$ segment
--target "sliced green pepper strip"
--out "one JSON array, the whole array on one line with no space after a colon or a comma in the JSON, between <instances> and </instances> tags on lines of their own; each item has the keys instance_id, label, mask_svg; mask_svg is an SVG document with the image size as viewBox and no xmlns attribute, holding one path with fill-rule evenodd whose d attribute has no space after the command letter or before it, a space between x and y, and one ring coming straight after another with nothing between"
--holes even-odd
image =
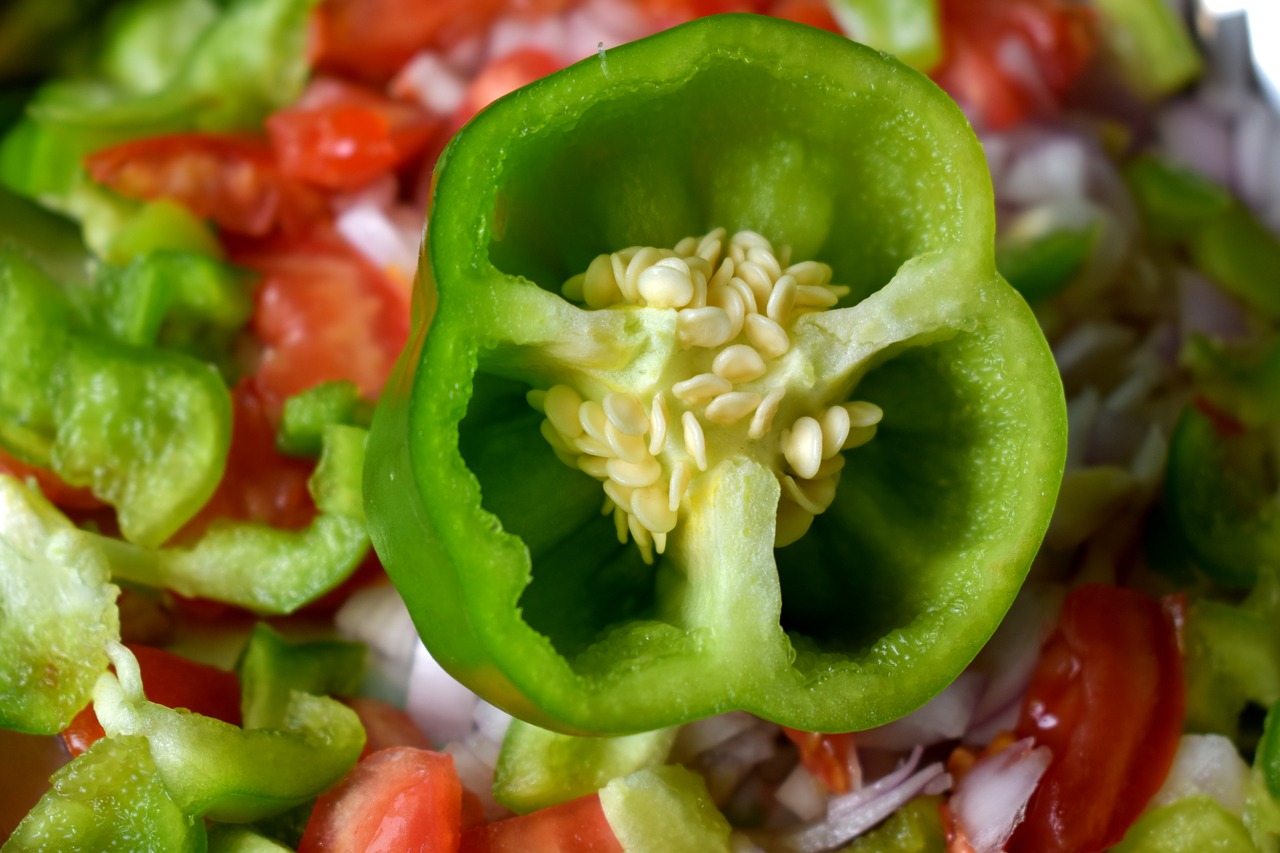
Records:
<instances>
[{"instance_id":1,"label":"sliced green pepper strip","mask_svg":"<svg viewBox=\"0 0 1280 853\"><path fill-rule=\"evenodd\" d=\"M358 388L353 382L342 380L322 383L287 399L285 403L276 446L284 453L302 456L316 456L322 451L324 428L331 424L344 424L367 427L372 414L372 407L361 395Z\"/></svg>"},{"instance_id":2,"label":"sliced green pepper strip","mask_svg":"<svg viewBox=\"0 0 1280 853\"><path fill-rule=\"evenodd\" d=\"M1207 850L1220 851L1224 853L1254 853L1257 849L1240 819L1207 796L1194 796L1179 800L1146 813L1129 829L1121 843L1112 849L1112 853L1200 853Z\"/></svg>"},{"instance_id":3,"label":"sliced green pepper strip","mask_svg":"<svg viewBox=\"0 0 1280 853\"><path fill-rule=\"evenodd\" d=\"M838 853L946 853L946 839L939 811L941 799L935 795L915 798L893 813L884 823L842 848Z\"/></svg>"},{"instance_id":4,"label":"sliced green pepper strip","mask_svg":"<svg viewBox=\"0 0 1280 853\"><path fill-rule=\"evenodd\" d=\"M1007 238L997 241L996 259L1001 275L1032 305L1058 294L1075 278L1090 256L1096 244L1099 230L1096 226L1076 229L1059 229L1029 238Z\"/></svg>"},{"instance_id":5,"label":"sliced green pepper strip","mask_svg":"<svg viewBox=\"0 0 1280 853\"><path fill-rule=\"evenodd\" d=\"M1280 573L1270 564L1260 567L1257 585L1240 603L1235 604L1206 599L1196 600L1189 609L1186 625L1187 730L1194 732L1216 732L1238 739L1240 715L1249 703L1268 708L1280 699Z\"/></svg>"},{"instance_id":6,"label":"sliced green pepper strip","mask_svg":"<svg viewBox=\"0 0 1280 853\"><path fill-rule=\"evenodd\" d=\"M835 0L827 5L842 29L851 39L891 54L915 68L928 73L942 59L942 43L940 17L937 0Z\"/></svg>"},{"instance_id":7,"label":"sliced green pepper strip","mask_svg":"<svg viewBox=\"0 0 1280 853\"><path fill-rule=\"evenodd\" d=\"M1203 66L1201 55L1181 18L1164 0L1095 0L1101 19L1101 33L1123 77L1136 92L1152 100L1170 95L1194 81L1201 73Z\"/></svg>"},{"instance_id":8,"label":"sliced green pepper strip","mask_svg":"<svg viewBox=\"0 0 1280 853\"><path fill-rule=\"evenodd\" d=\"M1197 563L1215 581L1234 588L1248 588L1256 581L1259 564L1275 562L1280 553L1280 505L1277 498L1277 485L1268 474L1273 445L1269 430L1255 430L1225 435L1210 417L1192 405L1185 410L1172 436L1166 473L1166 498L1173 518Z\"/></svg>"},{"instance_id":9,"label":"sliced green pepper strip","mask_svg":"<svg viewBox=\"0 0 1280 853\"><path fill-rule=\"evenodd\" d=\"M1207 223L1227 213L1236 203L1229 191L1201 174L1183 166L1176 165L1153 155L1140 155L1126 164L1123 171L1124 178L1140 210L1147 233L1165 240L1184 240Z\"/></svg>"},{"instance_id":10,"label":"sliced green pepper strip","mask_svg":"<svg viewBox=\"0 0 1280 853\"><path fill-rule=\"evenodd\" d=\"M624 853L729 853L730 826L711 800L704 780L692 771L675 764L644 769L613 780L599 791L601 808Z\"/></svg>"},{"instance_id":11,"label":"sliced green pepper strip","mask_svg":"<svg viewBox=\"0 0 1280 853\"><path fill-rule=\"evenodd\" d=\"M419 326L375 415L366 475L367 511L376 548L437 660L486 699L538 725L568 732L627 733L739 708L806 730L845 731L870 727L907 713L952 681L990 635L1013 599L1049 521L1065 455L1065 410L1058 373L1031 311L995 271L993 199L982 150L955 104L923 76L888 57L837 36L766 17L718 15L587 60L496 103L455 137L440 162L418 308ZM788 388L775 418L780 425L856 394L885 412L874 440L850 453L834 501L799 542L774 552L782 429L751 445L708 427L706 470L692 479L666 549L652 568L601 513L601 483L556 459L524 394L566 383L598 399L615 390L649 397L688 375L690 353L679 346L677 311L643 306L586 311L559 295L560 287L601 253L632 246L667 246L717 227L752 230L828 266L851 291L835 308L797 318L776 377Z\"/></svg>"},{"instance_id":12,"label":"sliced green pepper strip","mask_svg":"<svg viewBox=\"0 0 1280 853\"><path fill-rule=\"evenodd\" d=\"M160 777L148 740L139 736L121 736L99 739L85 752L56 772L51 779L52 787L21 822L0 850L4 853L205 853L207 840L203 821L193 818L175 804Z\"/></svg>"},{"instance_id":13,"label":"sliced green pepper strip","mask_svg":"<svg viewBox=\"0 0 1280 853\"><path fill-rule=\"evenodd\" d=\"M217 826L210 830L208 838L208 853L292 853L292 849L264 835L258 833L249 828L224 824Z\"/></svg>"},{"instance_id":14,"label":"sliced green pepper strip","mask_svg":"<svg viewBox=\"0 0 1280 853\"><path fill-rule=\"evenodd\" d=\"M139 735L147 739L161 778L176 803L187 814L240 824L278 814L313 798L333 784L356 763L365 742L364 730L355 712L334 699L294 692L280 728L245 730L221 721L152 703L145 698L137 662L124 646L115 643L108 651L116 672L100 676L93 697L95 711L108 736Z\"/></svg>"},{"instance_id":15,"label":"sliced green pepper strip","mask_svg":"<svg viewBox=\"0 0 1280 853\"><path fill-rule=\"evenodd\" d=\"M362 644L333 640L292 642L264 623L257 623L237 667L242 687L242 719L245 728L278 728L284 723L293 692L321 695L349 696L357 694L362 676L366 651Z\"/></svg>"},{"instance_id":16,"label":"sliced green pepper strip","mask_svg":"<svg viewBox=\"0 0 1280 853\"><path fill-rule=\"evenodd\" d=\"M1260 352L1246 352L1227 348L1202 335L1195 335L1188 339L1180 355L1180 361L1192 374L1195 386L1203 397L1246 427L1259 427L1280 421L1280 339L1272 342Z\"/></svg>"},{"instance_id":17,"label":"sliced green pepper strip","mask_svg":"<svg viewBox=\"0 0 1280 853\"><path fill-rule=\"evenodd\" d=\"M495 770L493 794L497 801L518 813L527 813L594 793L612 780L666 762L678 730L671 728L618 737L581 737L554 732L515 719L506 732Z\"/></svg>"},{"instance_id":18,"label":"sliced green pepper strip","mask_svg":"<svg viewBox=\"0 0 1280 853\"><path fill-rule=\"evenodd\" d=\"M119 590L109 582L108 565L87 534L81 533L34 489L7 475L0 475L0 649L0 727L51 735L64 729L78 711L88 703L95 680L107 668L106 644L119 638L119 621L115 603Z\"/></svg>"},{"instance_id":19,"label":"sliced green pepper strip","mask_svg":"<svg viewBox=\"0 0 1280 853\"><path fill-rule=\"evenodd\" d=\"M216 521L194 545L149 549L105 539L100 543L110 559L114 576L140 584L174 590L180 594L233 604L261 614L288 614L309 603L345 581L369 552L361 495L361 475L364 458L366 431L355 426L331 425L324 430L324 450L307 486L320 512L305 529L285 530L254 522Z\"/></svg>"}]
</instances>

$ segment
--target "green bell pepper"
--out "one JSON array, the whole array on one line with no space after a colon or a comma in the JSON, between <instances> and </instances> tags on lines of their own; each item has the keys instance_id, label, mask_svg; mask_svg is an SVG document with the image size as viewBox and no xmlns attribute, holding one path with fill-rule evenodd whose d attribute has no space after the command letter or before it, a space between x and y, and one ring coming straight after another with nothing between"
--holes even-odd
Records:
<instances>
[{"instance_id":1,"label":"green bell pepper","mask_svg":"<svg viewBox=\"0 0 1280 853\"><path fill-rule=\"evenodd\" d=\"M854 40L891 54L913 67L925 72L932 70L942 58L943 51L939 4L938 0L833 0L827 5L844 33Z\"/></svg>"},{"instance_id":2,"label":"green bell pepper","mask_svg":"<svg viewBox=\"0 0 1280 853\"><path fill-rule=\"evenodd\" d=\"M992 192L981 149L958 108L926 78L889 57L834 35L766 17L725 16L699 20L572 66L491 106L453 139L438 167L416 334L374 416L366 476L367 517L375 546L437 661L489 701L538 725L568 732L628 733L739 708L805 730L845 731L871 727L909 712L952 681L990 636L1018 590L1049 521L1065 458L1065 408L1057 370L1031 311L995 271ZM597 307L621 278L612 265L651 262L666 255L735 251L755 286L768 263L780 284L772 318L747 283L701 278L715 310L691 317L676 305L710 261L693 259L680 285L657 265L644 284L654 303ZM608 404L625 453L639 460L629 487L624 460L575 458L550 418L575 400L601 436ZM704 406L698 395L733 384L739 389ZM791 267L767 250L789 245Z\"/></svg>"},{"instance_id":3,"label":"green bell pepper","mask_svg":"<svg viewBox=\"0 0 1280 853\"><path fill-rule=\"evenodd\" d=\"M289 614L337 587L352 574L370 549L361 496L361 476L365 455L366 429L336 424L324 428L321 457L307 485L319 512L307 527L285 531L259 522L215 521L196 543L151 549L104 537L97 538L111 565L113 577L151 587L169 589L184 595L232 604L260 614Z\"/></svg>"},{"instance_id":4,"label":"green bell pepper","mask_svg":"<svg viewBox=\"0 0 1280 853\"><path fill-rule=\"evenodd\" d=\"M879 826L856 839L837 853L946 853L946 837L939 810L942 798L935 796L921 796L912 800L897 810Z\"/></svg>"},{"instance_id":5,"label":"green bell pepper","mask_svg":"<svg viewBox=\"0 0 1280 853\"><path fill-rule=\"evenodd\" d=\"M357 694L363 671L366 649L360 644L336 640L320 640L308 642L292 642L264 623L256 624L237 666L242 688L242 717L245 728L278 728L284 723L293 691L318 695L350 696Z\"/></svg>"},{"instance_id":6,"label":"green bell pepper","mask_svg":"<svg viewBox=\"0 0 1280 853\"><path fill-rule=\"evenodd\" d=\"M673 764L645 769L613 780L599 791L601 808L622 849L630 853L730 853L730 826L711 800L704 779L688 769Z\"/></svg>"},{"instance_id":7,"label":"green bell pepper","mask_svg":"<svg viewBox=\"0 0 1280 853\"><path fill-rule=\"evenodd\" d=\"M264 835L258 833L246 827L222 824L215 827L208 834L208 853L292 853L292 849Z\"/></svg>"},{"instance_id":8,"label":"green bell pepper","mask_svg":"<svg viewBox=\"0 0 1280 853\"><path fill-rule=\"evenodd\" d=\"M1190 33L1178 13L1165 0L1094 0L1101 21L1100 32L1121 76L1139 94L1153 100L1169 96L1193 82L1204 68L1201 55Z\"/></svg>"},{"instance_id":9,"label":"green bell pepper","mask_svg":"<svg viewBox=\"0 0 1280 853\"><path fill-rule=\"evenodd\" d=\"M0 649L0 727L50 735L62 730L88 701L96 679L107 667L107 643L119 639L119 620L115 602L120 590L109 583L107 561L94 546L89 535L78 530L34 489L7 475L0 475Z\"/></svg>"},{"instance_id":10,"label":"green bell pepper","mask_svg":"<svg viewBox=\"0 0 1280 853\"><path fill-rule=\"evenodd\" d=\"M518 813L527 813L594 793L612 780L665 762L675 741L677 728L670 728L616 737L582 737L546 730L519 720L513 720L505 734L495 770L493 795L498 802Z\"/></svg>"},{"instance_id":11,"label":"green bell pepper","mask_svg":"<svg viewBox=\"0 0 1280 853\"><path fill-rule=\"evenodd\" d=\"M285 400L276 446L284 453L302 456L316 456L322 451L324 429L331 424L344 424L368 428L373 406L360 395L358 387L352 382L345 380L322 383Z\"/></svg>"},{"instance_id":12,"label":"green bell pepper","mask_svg":"<svg viewBox=\"0 0 1280 853\"><path fill-rule=\"evenodd\" d=\"M207 840L204 822L191 816L176 805L162 780L147 739L136 735L98 739L88 750L53 774L51 787L0 848L1 853L205 853Z\"/></svg>"},{"instance_id":13,"label":"green bell pepper","mask_svg":"<svg viewBox=\"0 0 1280 853\"><path fill-rule=\"evenodd\" d=\"M227 822L244 823L276 815L316 797L343 776L357 762L365 741L365 732L355 712L334 699L294 691L279 727L243 729L221 721L152 703L145 698L137 662L124 646L115 643L108 651L116 672L101 675L94 690L93 705L105 732L113 738L124 735L144 737L148 741L159 775L175 803L187 814Z\"/></svg>"},{"instance_id":14,"label":"green bell pepper","mask_svg":"<svg viewBox=\"0 0 1280 853\"><path fill-rule=\"evenodd\" d=\"M1182 799L1145 813L1129 828L1120 844L1112 848L1112 853L1199 853L1210 850L1222 853L1254 853L1258 850L1241 820L1208 797L1195 796Z\"/></svg>"}]
</instances>

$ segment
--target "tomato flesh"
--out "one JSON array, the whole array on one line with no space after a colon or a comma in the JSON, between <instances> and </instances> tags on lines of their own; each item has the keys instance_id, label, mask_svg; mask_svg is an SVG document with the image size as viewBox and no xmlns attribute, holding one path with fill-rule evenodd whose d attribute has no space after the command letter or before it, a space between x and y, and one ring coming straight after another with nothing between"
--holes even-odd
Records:
<instances>
[{"instance_id":1,"label":"tomato flesh","mask_svg":"<svg viewBox=\"0 0 1280 853\"><path fill-rule=\"evenodd\" d=\"M623 849L617 840L605 817L598 795L592 794L568 802L474 828L463 833L460 853L623 853Z\"/></svg>"},{"instance_id":2,"label":"tomato flesh","mask_svg":"<svg viewBox=\"0 0 1280 853\"><path fill-rule=\"evenodd\" d=\"M1018 826L1007 848L1011 853L1095 853L1116 844L1162 784L1172 762L1182 732L1185 698L1177 627L1172 614L1158 602L1137 591L1091 583L1073 590L1065 599L1057 627L1047 641L1030 684L1017 729L1018 738L1029 736L1052 749L1053 759L1030 800L1024 821Z\"/></svg>"},{"instance_id":3,"label":"tomato flesh","mask_svg":"<svg viewBox=\"0 0 1280 853\"><path fill-rule=\"evenodd\" d=\"M364 757L342 781L318 798L298 848L298 853L457 853L462 833L463 791L451 755L408 747L392 747Z\"/></svg>"}]
</instances>

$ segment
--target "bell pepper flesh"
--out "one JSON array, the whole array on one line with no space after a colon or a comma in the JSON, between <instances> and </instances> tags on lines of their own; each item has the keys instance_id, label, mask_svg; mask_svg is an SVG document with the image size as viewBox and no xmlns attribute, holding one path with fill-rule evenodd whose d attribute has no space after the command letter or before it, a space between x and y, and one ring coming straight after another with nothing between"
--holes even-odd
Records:
<instances>
[{"instance_id":1,"label":"bell pepper flesh","mask_svg":"<svg viewBox=\"0 0 1280 853\"><path fill-rule=\"evenodd\" d=\"M919 705L958 675L994 629L1017 590L1048 522L1064 459L1065 415L1057 371L1029 308L995 272L991 190L980 148L955 105L925 78L886 57L837 37L763 17L725 16L695 22L581 63L496 103L453 139L439 166L417 315L422 320L375 417L365 486L372 539L433 654L447 669L493 703L548 729L618 733L647 730L737 707L809 731L847 731L887 722ZM774 524L780 489L773 463L717 447L717 463L690 485L690 510L655 569L634 548L619 545L594 480L562 464L542 439L524 392L568 379L599 389L655 389L677 347L674 310L583 311L558 296L560 285L599 253L631 245L667 246L716 225L756 231L830 266L853 294L840 306L796 324L792 368L806 400L845 400L853 389L886 412L878 436L852 456L834 503L801 541L774 554Z\"/></svg>"}]
</instances>

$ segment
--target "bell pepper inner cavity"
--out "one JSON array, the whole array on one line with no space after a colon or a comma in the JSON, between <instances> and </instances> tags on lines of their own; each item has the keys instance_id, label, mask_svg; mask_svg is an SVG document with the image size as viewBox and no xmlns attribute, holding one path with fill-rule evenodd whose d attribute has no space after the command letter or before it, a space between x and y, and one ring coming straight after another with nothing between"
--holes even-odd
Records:
<instances>
[{"instance_id":1,"label":"bell pepper inner cavity","mask_svg":"<svg viewBox=\"0 0 1280 853\"><path fill-rule=\"evenodd\" d=\"M830 402L831 389L804 381L806 363L785 358L793 346L789 330L796 317L833 307L850 288L830 283L832 268L815 260L791 263L789 247L777 253L767 237L745 230L728 237L723 227L702 236L684 238L672 249L634 247L595 258L586 272L571 278L562 289L566 298L593 308L625 309L640 306L676 310L677 350L673 350L658 390L610 391L601 399L585 398L567 384L529 392L529 404L546 415L540 430L562 461L602 481L606 497L602 512L613 517L620 543L632 536L646 563L663 552L693 479L730 453L745 451L776 473L782 488L773 545L782 547L796 541L831 503L846 459L841 453L870 441L884 412L872 402ZM780 411L790 417L776 429Z\"/></svg>"}]
</instances>

